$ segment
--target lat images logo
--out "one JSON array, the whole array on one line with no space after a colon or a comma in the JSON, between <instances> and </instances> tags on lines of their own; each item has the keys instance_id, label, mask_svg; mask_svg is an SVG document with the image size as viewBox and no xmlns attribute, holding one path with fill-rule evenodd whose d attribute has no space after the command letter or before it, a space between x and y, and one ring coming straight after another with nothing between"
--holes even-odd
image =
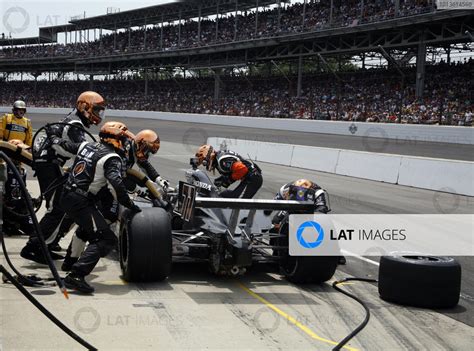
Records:
<instances>
[{"instance_id":1,"label":"lat images logo","mask_svg":"<svg viewBox=\"0 0 474 351\"><path fill-rule=\"evenodd\" d=\"M321 245L324 239L324 231L321 225L314 221L306 221L299 226L297 230L297 239L299 243L302 247L312 249L317 247ZM310 232L316 239L313 241L307 241L302 234Z\"/></svg>"}]
</instances>

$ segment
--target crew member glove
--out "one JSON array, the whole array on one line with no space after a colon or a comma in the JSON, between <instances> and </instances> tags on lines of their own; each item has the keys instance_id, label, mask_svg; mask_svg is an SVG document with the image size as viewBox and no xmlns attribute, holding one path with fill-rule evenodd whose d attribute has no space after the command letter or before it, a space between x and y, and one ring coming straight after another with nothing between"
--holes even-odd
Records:
<instances>
[{"instance_id":1,"label":"crew member glove","mask_svg":"<svg viewBox=\"0 0 474 351\"><path fill-rule=\"evenodd\" d=\"M169 188L169 181L165 179L160 176L158 176L157 180L156 178L156 183L160 185L165 191Z\"/></svg>"},{"instance_id":2,"label":"crew member glove","mask_svg":"<svg viewBox=\"0 0 474 351\"><path fill-rule=\"evenodd\" d=\"M231 183L227 177L222 176L217 178L214 181L214 185L217 187L222 187L227 188L229 187Z\"/></svg>"},{"instance_id":3,"label":"crew member glove","mask_svg":"<svg viewBox=\"0 0 474 351\"><path fill-rule=\"evenodd\" d=\"M132 212L137 213L141 212L141 208L137 206L137 205L133 203L131 207L128 208L132 211Z\"/></svg>"}]
</instances>

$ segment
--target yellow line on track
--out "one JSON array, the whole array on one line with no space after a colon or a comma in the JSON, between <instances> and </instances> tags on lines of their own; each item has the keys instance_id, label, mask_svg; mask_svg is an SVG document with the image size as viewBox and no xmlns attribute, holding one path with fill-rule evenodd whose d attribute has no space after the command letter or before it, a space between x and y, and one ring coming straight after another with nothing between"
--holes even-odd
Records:
<instances>
[{"instance_id":1,"label":"yellow line on track","mask_svg":"<svg viewBox=\"0 0 474 351\"><path fill-rule=\"evenodd\" d=\"M318 335L308 327L297 321L296 318L292 317L256 293L251 290L241 283L239 281L238 286L250 295L255 298L261 302L269 308L287 320L287 321L295 326L314 339L325 343L337 346L338 342L324 338ZM347 350L354 351L358 351L358 349L347 346L342 347Z\"/></svg>"}]
</instances>

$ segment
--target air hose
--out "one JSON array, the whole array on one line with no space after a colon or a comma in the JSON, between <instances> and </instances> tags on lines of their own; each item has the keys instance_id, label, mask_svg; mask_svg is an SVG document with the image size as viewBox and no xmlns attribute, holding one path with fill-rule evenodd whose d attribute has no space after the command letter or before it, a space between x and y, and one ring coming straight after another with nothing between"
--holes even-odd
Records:
<instances>
[{"instance_id":1,"label":"air hose","mask_svg":"<svg viewBox=\"0 0 474 351\"><path fill-rule=\"evenodd\" d=\"M20 186L23 195L29 212L31 216L36 233L40 243L43 254L47 261L54 278L57 283L59 288L66 298L68 298L67 290L64 285L50 256L49 251L46 244L43 236L41 232L39 224L36 216L34 210L31 198L26 188L26 186L18 170L15 165L7 155L2 151L0 151L0 158L4 160L11 169Z\"/></svg>"},{"instance_id":2,"label":"air hose","mask_svg":"<svg viewBox=\"0 0 474 351\"><path fill-rule=\"evenodd\" d=\"M368 323L370 318L370 311L366 304L361 299L354 295L338 287L339 284L352 281L358 281L375 283L378 281L374 279L364 278L349 277L344 279L337 281L332 284L332 287L336 290L353 299L363 306L366 313L366 315L362 323L349 334L335 346L332 350L335 351L341 350L347 343L361 331L363 330Z\"/></svg>"},{"instance_id":3,"label":"air hose","mask_svg":"<svg viewBox=\"0 0 474 351\"><path fill-rule=\"evenodd\" d=\"M4 266L0 264L0 270L7 278L24 296L50 320L68 335L89 350L96 350L98 349L87 342L74 332L65 325L50 312L23 287L8 271Z\"/></svg>"},{"instance_id":4,"label":"air hose","mask_svg":"<svg viewBox=\"0 0 474 351\"><path fill-rule=\"evenodd\" d=\"M18 278L13 277L4 266L0 264L0 270L4 275L25 297L49 319L68 335L89 350L97 350L95 347L88 343L70 329L59 320L50 312L21 285L18 280L33 284L33 286L38 286L38 281L30 279L22 275L15 269L8 256L4 242L2 227L2 220L3 212L0 208L0 237L6 260L13 270L18 276ZM7 155L2 151L0 151L0 159L3 159L12 170L15 177L18 181L33 221L34 226L44 255L55 280L64 296L68 299L68 294L63 282L60 277L52 260L41 232L33 207L31 199L21 176L15 165ZM3 186L5 179L6 170L4 164L0 166L0 199L3 199Z\"/></svg>"}]
</instances>

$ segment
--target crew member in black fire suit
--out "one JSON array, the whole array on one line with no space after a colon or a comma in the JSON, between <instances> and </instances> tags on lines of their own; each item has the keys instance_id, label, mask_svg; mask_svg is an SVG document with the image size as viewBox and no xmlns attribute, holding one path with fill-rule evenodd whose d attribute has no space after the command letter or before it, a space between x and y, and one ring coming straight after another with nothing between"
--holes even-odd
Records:
<instances>
[{"instance_id":1,"label":"crew member in black fire suit","mask_svg":"<svg viewBox=\"0 0 474 351\"><path fill-rule=\"evenodd\" d=\"M274 199L279 200L312 201L314 202L314 212L327 213L331 211L327 192L314 182L307 179L300 179L286 184L281 187ZM289 213L286 211L279 211L272 219L272 224L278 229L282 221ZM346 260L344 256L339 256L339 264L345 264Z\"/></svg>"},{"instance_id":2,"label":"crew member in black fire suit","mask_svg":"<svg viewBox=\"0 0 474 351\"><path fill-rule=\"evenodd\" d=\"M215 179L214 184L219 187L222 186L227 188L236 181L240 181L240 183L235 189L222 191L219 195L226 198L239 198L250 199L255 195L262 185L263 179L261 169L253 161L245 159L236 153L231 151L215 151L211 145L203 145L198 150L195 155L198 159L198 165L204 165L208 171L213 171L217 170L221 176Z\"/></svg>"},{"instance_id":3,"label":"crew member in black fire suit","mask_svg":"<svg viewBox=\"0 0 474 351\"><path fill-rule=\"evenodd\" d=\"M149 161L150 154L157 154L160 147L160 140L158 135L152 130L147 129L141 131L135 135L133 145L133 151L128 159L123 161L127 164L127 168L132 168L136 162L140 169L143 170L150 180L159 184L164 188L168 187L168 181L160 177L157 171ZM86 240L84 240L84 232L80 227L74 235L69 246L63 263L61 267L62 271L70 271L84 249L86 244ZM117 203L108 189L105 188L100 191L100 202L97 204L99 209L109 223L114 223L118 218L118 208ZM134 182L127 181L126 176L124 180L128 190L133 191L136 186Z\"/></svg>"},{"instance_id":4,"label":"crew member in black fire suit","mask_svg":"<svg viewBox=\"0 0 474 351\"><path fill-rule=\"evenodd\" d=\"M40 221L40 227L47 244L51 247L60 233L60 228L69 228L72 223L65 215L59 204L62 192L62 185L57 186L59 181L63 175L62 166L74 155L59 149L55 149L50 143L46 142L35 159L35 163L34 167L41 191L46 201L47 212ZM95 92L87 91L79 95L76 104L76 109L59 122L77 126L75 127L70 127L66 125L55 125L48 128L47 133L74 143L80 143L86 140L84 127L88 128L92 125L97 125L101 123L105 109L105 102L101 95ZM20 254L23 258L32 260L38 263L46 263L37 238L31 238L22 250ZM54 259L61 259L64 257L51 251L51 257ZM65 223L61 224L63 220L71 222L69 224Z\"/></svg>"},{"instance_id":5,"label":"crew member in black fire suit","mask_svg":"<svg viewBox=\"0 0 474 351\"><path fill-rule=\"evenodd\" d=\"M64 188L64 193L60 204L65 211L84 232L87 238L89 245L72 268L70 273L64 280L66 287L85 293L91 293L95 290L85 281L85 276L91 273L101 257L105 257L116 245L116 237L102 214L96 206L97 194L109 183L114 190L119 203L135 212L140 212L140 208L134 204L128 195L123 179L125 169L123 159L128 159L133 138L133 134L129 132L123 123L115 122L107 122L102 127L99 135L101 143L86 143L76 144L54 137L52 142L72 153L77 153L72 169Z\"/></svg>"},{"instance_id":6,"label":"crew member in black fire suit","mask_svg":"<svg viewBox=\"0 0 474 351\"><path fill-rule=\"evenodd\" d=\"M149 129L145 129L136 134L133 145L133 157L130 158L128 168L132 168L136 162L139 167L147 176L151 181L156 183L166 189L169 185L168 181L160 176L149 160L150 156L156 154L160 147L160 139L156 132Z\"/></svg>"}]
</instances>

